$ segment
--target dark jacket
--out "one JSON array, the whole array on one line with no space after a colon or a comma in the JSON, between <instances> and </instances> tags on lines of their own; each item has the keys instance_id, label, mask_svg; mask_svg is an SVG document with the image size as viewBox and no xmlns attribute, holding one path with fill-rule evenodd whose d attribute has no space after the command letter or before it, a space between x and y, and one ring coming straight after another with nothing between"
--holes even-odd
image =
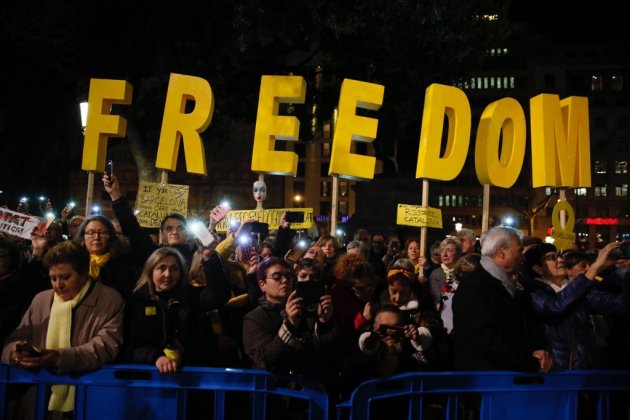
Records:
<instances>
[{"instance_id":1,"label":"dark jacket","mask_svg":"<svg viewBox=\"0 0 630 420\"><path fill-rule=\"evenodd\" d=\"M543 320L547 341L550 346L554 359L554 369L558 370L571 369L591 369L600 367L601 362L590 317L590 313L607 314L622 313L627 310L630 300L630 288L625 287L622 294L617 294L599 291L591 288L594 282L587 279L584 275L580 275L569 284L557 293L549 286L540 281L532 282L531 301L534 311Z\"/></svg>"},{"instance_id":2,"label":"dark jacket","mask_svg":"<svg viewBox=\"0 0 630 420\"><path fill-rule=\"evenodd\" d=\"M518 370L535 371L539 370L539 363L532 355L533 351L541 348L531 344L523 309L520 303L520 296L513 298L499 280L495 278L480 265L476 270L464 276L454 297L453 304L454 328L452 332L455 370Z\"/></svg>"},{"instance_id":3,"label":"dark jacket","mask_svg":"<svg viewBox=\"0 0 630 420\"><path fill-rule=\"evenodd\" d=\"M168 348L179 351L184 358L188 358L193 349L195 326L194 316L188 305L183 289L190 286L184 286L168 292L160 292L153 299L146 290L142 289L134 293L127 301L125 311L125 349L123 358L126 363L155 364L158 358L164 355L164 349Z\"/></svg>"}]
</instances>

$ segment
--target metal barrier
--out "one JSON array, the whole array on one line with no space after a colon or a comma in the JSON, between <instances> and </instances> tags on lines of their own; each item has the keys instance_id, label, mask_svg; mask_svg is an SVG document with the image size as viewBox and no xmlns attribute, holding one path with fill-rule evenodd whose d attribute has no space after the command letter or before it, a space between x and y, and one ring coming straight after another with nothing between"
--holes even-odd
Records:
<instances>
[{"instance_id":1,"label":"metal barrier","mask_svg":"<svg viewBox=\"0 0 630 420\"><path fill-rule=\"evenodd\" d=\"M77 375L57 376L46 371L32 372L0 364L0 419L6 411L8 387L20 384L30 384L36 386L35 419L43 419L46 411L48 384L67 384L76 386L74 419L87 419L184 419L192 417L221 419L228 418L243 418L264 419L268 414L271 419L277 418L276 413L280 411L286 413L297 410L305 418L315 420L328 418L328 396L323 386L318 382L302 378L272 374L266 371L257 370L186 367L179 372L171 374L160 374L154 366L134 365L107 365L96 371Z\"/></svg>"},{"instance_id":2,"label":"metal barrier","mask_svg":"<svg viewBox=\"0 0 630 420\"><path fill-rule=\"evenodd\" d=\"M327 419L330 412L327 392L320 383L306 379L274 374L259 370L186 367L180 372L172 374L160 374L155 367L139 365L108 365L96 371L79 375L56 376L44 370L36 373L0 364L0 419L6 411L8 387L23 384L36 386L35 418L44 419L47 405L47 387L52 384L77 385L74 419L127 419L246 418L261 419L292 418ZM510 372L452 372L408 373L384 379L364 382L354 390L349 400L337 405L337 419L445 419L468 418L517 420L522 419L630 419L630 371L567 371L553 374L529 374Z\"/></svg>"},{"instance_id":3,"label":"metal barrier","mask_svg":"<svg viewBox=\"0 0 630 420\"><path fill-rule=\"evenodd\" d=\"M407 373L385 379L364 382L354 390L349 400L337 405L337 419L372 419L386 418L392 420L399 418L418 419L438 419L477 418L484 420L508 419L512 420L577 419L630 419L630 372L626 371L570 371L547 374L527 374L511 372L457 372Z\"/></svg>"}]
</instances>

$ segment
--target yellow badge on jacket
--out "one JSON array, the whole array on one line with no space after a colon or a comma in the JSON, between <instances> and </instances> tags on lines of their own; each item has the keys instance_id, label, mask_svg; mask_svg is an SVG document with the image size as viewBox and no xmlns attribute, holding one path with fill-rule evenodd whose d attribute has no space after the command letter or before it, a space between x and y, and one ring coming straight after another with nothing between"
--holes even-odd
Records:
<instances>
[{"instance_id":1,"label":"yellow badge on jacket","mask_svg":"<svg viewBox=\"0 0 630 420\"><path fill-rule=\"evenodd\" d=\"M155 316L157 312L156 307L157 306L147 306L149 307L145 307L145 315L148 316Z\"/></svg>"}]
</instances>

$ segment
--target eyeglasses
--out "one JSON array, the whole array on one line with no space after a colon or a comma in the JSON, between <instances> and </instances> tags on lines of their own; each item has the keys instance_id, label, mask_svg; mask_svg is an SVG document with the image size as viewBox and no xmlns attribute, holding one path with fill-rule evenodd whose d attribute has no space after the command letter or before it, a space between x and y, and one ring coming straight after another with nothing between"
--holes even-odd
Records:
<instances>
[{"instance_id":1,"label":"eyeglasses","mask_svg":"<svg viewBox=\"0 0 630 420\"><path fill-rule=\"evenodd\" d=\"M283 279L288 281L292 281L292 277L290 273L286 272L275 272L268 276L267 279L270 279L279 282Z\"/></svg>"},{"instance_id":2,"label":"eyeglasses","mask_svg":"<svg viewBox=\"0 0 630 420\"><path fill-rule=\"evenodd\" d=\"M558 258L562 258L562 256L555 253L551 254L550 254L543 257L543 260L550 261L554 261L558 259Z\"/></svg>"},{"instance_id":3,"label":"eyeglasses","mask_svg":"<svg viewBox=\"0 0 630 420\"><path fill-rule=\"evenodd\" d=\"M185 229L185 227L181 225L177 225L179 226L165 226L165 230L168 232L171 232L175 230L179 232L183 232Z\"/></svg>"},{"instance_id":4,"label":"eyeglasses","mask_svg":"<svg viewBox=\"0 0 630 420\"><path fill-rule=\"evenodd\" d=\"M97 236L102 237L109 237L109 233L106 231L87 231L83 234L86 236L90 238L93 238Z\"/></svg>"}]
</instances>

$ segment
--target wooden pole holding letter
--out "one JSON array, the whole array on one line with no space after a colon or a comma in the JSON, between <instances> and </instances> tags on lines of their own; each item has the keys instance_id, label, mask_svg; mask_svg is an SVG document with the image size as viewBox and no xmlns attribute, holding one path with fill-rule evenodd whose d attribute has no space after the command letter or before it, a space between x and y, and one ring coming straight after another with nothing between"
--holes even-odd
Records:
<instances>
[{"instance_id":1,"label":"wooden pole holding letter","mask_svg":"<svg viewBox=\"0 0 630 420\"><path fill-rule=\"evenodd\" d=\"M426 255L427 227L427 226L421 226L420 233L420 256L423 257ZM422 186L422 207L428 207L429 197L429 183L427 179L423 177Z\"/></svg>"},{"instance_id":2,"label":"wooden pole holding letter","mask_svg":"<svg viewBox=\"0 0 630 420\"><path fill-rule=\"evenodd\" d=\"M161 173L161 179L160 183L163 184L168 184L168 173L166 170L162 170Z\"/></svg>"},{"instance_id":3,"label":"wooden pole holding letter","mask_svg":"<svg viewBox=\"0 0 630 420\"><path fill-rule=\"evenodd\" d=\"M91 216L91 210L93 201L94 187L94 171L88 171L88 180L87 187L86 198L85 217L87 218Z\"/></svg>"},{"instance_id":4,"label":"wooden pole holding letter","mask_svg":"<svg viewBox=\"0 0 630 420\"><path fill-rule=\"evenodd\" d=\"M567 219L566 221L567 215L567 214L565 210L560 210L559 217L560 215L560 223L562 228L564 229L566 225ZM564 188L560 188L559 191L559 201L566 201L566 189Z\"/></svg>"},{"instance_id":5,"label":"wooden pole holding letter","mask_svg":"<svg viewBox=\"0 0 630 420\"><path fill-rule=\"evenodd\" d=\"M490 184L485 183L483 186L483 202L482 207L483 205L482 212L482 233L487 231L489 228L489 211L490 189Z\"/></svg>"},{"instance_id":6,"label":"wooden pole holding letter","mask_svg":"<svg viewBox=\"0 0 630 420\"><path fill-rule=\"evenodd\" d=\"M338 175L333 173L332 178L332 199L330 219L330 233L332 236L336 236L337 226L337 218L338 198L339 182Z\"/></svg>"}]
</instances>

